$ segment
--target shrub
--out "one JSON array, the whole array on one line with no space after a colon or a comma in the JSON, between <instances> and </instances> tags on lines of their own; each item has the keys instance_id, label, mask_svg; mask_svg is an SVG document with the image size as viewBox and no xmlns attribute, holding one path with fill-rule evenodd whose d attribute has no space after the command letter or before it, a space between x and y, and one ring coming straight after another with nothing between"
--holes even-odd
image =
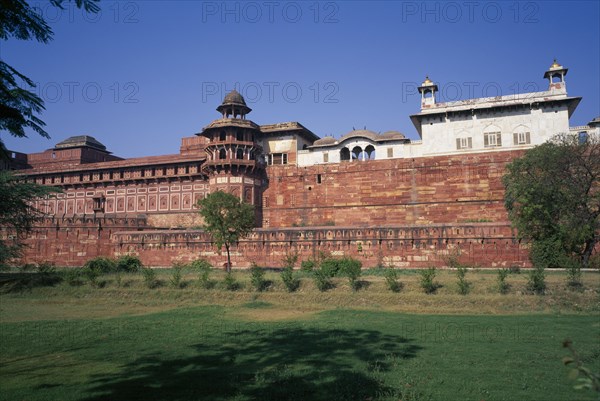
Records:
<instances>
[{"instance_id":1,"label":"shrub","mask_svg":"<svg viewBox=\"0 0 600 401\"><path fill-rule=\"evenodd\" d=\"M193 261L189 264L189 267L194 270L200 272L209 271L213 267L210 263L210 262L203 258L200 258Z\"/></svg>"},{"instance_id":2,"label":"shrub","mask_svg":"<svg viewBox=\"0 0 600 401\"><path fill-rule=\"evenodd\" d=\"M115 275L115 282L118 288L122 286L122 273L121 271L117 271Z\"/></svg>"},{"instance_id":3,"label":"shrub","mask_svg":"<svg viewBox=\"0 0 600 401\"><path fill-rule=\"evenodd\" d=\"M182 276L182 271L184 267L184 265L180 263L174 263L171 270L172 270L172 275L170 281L171 286L178 289L183 287Z\"/></svg>"},{"instance_id":4,"label":"shrub","mask_svg":"<svg viewBox=\"0 0 600 401\"><path fill-rule=\"evenodd\" d=\"M358 290L360 286L360 282L357 280L360 278L361 274L362 263L358 260L350 257L345 257L338 261L338 267L339 265L338 273L342 273L348 277L350 287L354 290Z\"/></svg>"},{"instance_id":5,"label":"shrub","mask_svg":"<svg viewBox=\"0 0 600 401\"><path fill-rule=\"evenodd\" d=\"M314 269L316 265L315 261L311 259L307 259L309 260L302 261L301 264L301 270L303 271L312 272Z\"/></svg>"},{"instance_id":6,"label":"shrub","mask_svg":"<svg viewBox=\"0 0 600 401\"><path fill-rule=\"evenodd\" d=\"M116 271L117 267L115 260L109 258L103 257L97 257L88 261L87 261L84 267L99 272L100 274L113 272Z\"/></svg>"},{"instance_id":7,"label":"shrub","mask_svg":"<svg viewBox=\"0 0 600 401\"><path fill-rule=\"evenodd\" d=\"M384 276L388 289L393 292L398 292L402 289L403 285L402 283L397 280L398 275L396 270L393 268L389 268L385 270Z\"/></svg>"},{"instance_id":8,"label":"shrub","mask_svg":"<svg viewBox=\"0 0 600 401\"><path fill-rule=\"evenodd\" d=\"M420 271L420 285L424 292L428 294L434 293L438 289L438 284L434 281L436 274L436 267L430 267L427 269Z\"/></svg>"},{"instance_id":9,"label":"shrub","mask_svg":"<svg viewBox=\"0 0 600 401\"><path fill-rule=\"evenodd\" d=\"M201 288L208 289L213 288L215 283L209 278L212 266L209 262L203 259L198 259L194 261L189 265L194 269L198 271L198 284Z\"/></svg>"},{"instance_id":10,"label":"shrub","mask_svg":"<svg viewBox=\"0 0 600 401\"><path fill-rule=\"evenodd\" d=\"M506 281L507 277L511 270L507 269L503 268L504 269L499 269L497 273L497 281L498 289L499 293L503 294L507 293L510 287L510 286Z\"/></svg>"},{"instance_id":11,"label":"shrub","mask_svg":"<svg viewBox=\"0 0 600 401\"><path fill-rule=\"evenodd\" d=\"M101 275L101 271L88 266L83 268L83 274L87 279L90 284L94 287L101 287L102 285L100 281L98 279Z\"/></svg>"},{"instance_id":12,"label":"shrub","mask_svg":"<svg viewBox=\"0 0 600 401\"><path fill-rule=\"evenodd\" d=\"M294 275L292 266L286 266L282 271L280 276L281 276L282 281L288 292L294 292L299 288L300 282Z\"/></svg>"},{"instance_id":13,"label":"shrub","mask_svg":"<svg viewBox=\"0 0 600 401\"><path fill-rule=\"evenodd\" d=\"M256 291L260 292L266 289L266 285L267 283L264 278L265 273L263 268L257 265L256 263L252 262L250 269L251 279L251 284Z\"/></svg>"},{"instance_id":14,"label":"shrub","mask_svg":"<svg viewBox=\"0 0 600 401\"><path fill-rule=\"evenodd\" d=\"M572 289L581 289L583 285L581 279L582 276L580 266L576 261L572 261L566 268L567 274L567 286Z\"/></svg>"},{"instance_id":15,"label":"shrub","mask_svg":"<svg viewBox=\"0 0 600 401\"><path fill-rule=\"evenodd\" d=\"M519 274L521 273L521 269L520 266L516 265L511 265L509 268L509 272L512 274Z\"/></svg>"},{"instance_id":16,"label":"shrub","mask_svg":"<svg viewBox=\"0 0 600 401\"><path fill-rule=\"evenodd\" d=\"M227 272L223 282L224 286L225 289L229 291L235 291L239 289L240 287L239 283L236 281L232 273L231 272Z\"/></svg>"},{"instance_id":17,"label":"shrub","mask_svg":"<svg viewBox=\"0 0 600 401\"><path fill-rule=\"evenodd\" d=\"M63 273L63 279L65 282L71 286L78 286L83 284L82 279L82 269L78 268L72 268L65 270Z\"/></svg>"},{"instance_id":18,"label":"shrub","mask_svg":"<svg viewBox=\"0 0 600 401\"><path fill-rule=\"evenodd\" d=\"M124 272L138 272L143 266L142 262L137 256L129 255L123 255L117 259L116 264L116 270Z\"/></svg>"},{"instance_id":19,"label":"shrub","mask_svg":"<svg viewBox=\"0 0 600 401\"><path fill-rule=\"evenodd\" d=\"M331 278L337 275L340 270L341 267L340 260L335 258L328 257L328 258L323 259L320 264L320 270L329 277Z\"/></svg>"},{"instance_id":20,"label":"shrub","mask_svg":"<svg viewBox=\"0 0 600 401\"><path fill-rule=\"evenodd\" d=\"M156 272L151 268L147 267L145 267L141 269L141 270L143 277L144 282L147 288L152 289L158 287L159 283L156 276Z\"/></svg>"},{"instance_id":21,"label":"shrub","mask_svg":"<svg viewBox=\"0 0 600 401\"><path fill-rule=\"evenodd\" d=\"M39 274L44 275L53 275L57 272L56 271L54 264L49 262L42 262L37 265L36 269Z\"/></svg>"},{"instance_id":22,"label":"shrub","mask_svg":"<svg viewBox=\"0 0 600 401\"><path fill-rule=\"evenodd\" d=\"M464 295L468 294L469 290L470 292L471 283L466 280L467 267L460 265L457 268L457 276L458 282L457 280L459 294Z\"/></svg>"},{"instance_id":23,"label":"shrub","mask_svg":"<svg viewBox=\"0 0 600 401\"><path fill-rule=\"evenodd\" d=\"M323 269L318 269L313 271L313 277L315 284L319 291L325 291L333 287L329 273L324 271Z\"/></svg>"},{"instance_id":24,"label":"shrub","mask_svg":"<svg viewBox=\"0 0 600 401\"><path fill-rule=\"evenodd\" d=\"M526 287L529 292L536 294L544 294L546 289L545 276L545 268L538 266L531 270L528 274L528 281Z\"/></svg>"}]
</instances>

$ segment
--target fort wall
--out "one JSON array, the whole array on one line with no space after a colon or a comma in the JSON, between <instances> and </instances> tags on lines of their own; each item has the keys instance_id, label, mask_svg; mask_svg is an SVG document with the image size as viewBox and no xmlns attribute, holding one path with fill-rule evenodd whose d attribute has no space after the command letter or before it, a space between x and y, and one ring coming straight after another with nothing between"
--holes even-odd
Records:
<instances>
[{"instance_id":1,"label":"fort wall","mask_svg":"<svg viewBox=\"0 0 600 401\"><path fill-rule=\"evenodd\" d=\"M460 262L483 267L492 267L516 265L528 266L527 248L516 240L514 232L507 223L469 223L452 225L396 226L360 228L356 227L309 227L281 229L257 229L247 238L231 247L233 268L246 268L253 262L265 267L281 267L284 256L289 253L298 253L299 261L317 258L322 252L336 256L351 256L360 260L364 267L389 266L408 268L434 266L447 266L449 255L459 255ZM209 260L213 265L222 267L226 259L224 248L221 253L215 246L208 234L199 230L157 230L147 226L140 218L76 219L48 219L27 239L24 260L29 261L51 261L60 266L80 266L93 257L100 256L116 257L127 254L139 256L145 266L162 267L170 266L175 262L188 262L201 257Z\"/></svg>"},{"instance_id":2,"label":"fort wall","mask_svg":"<svg viewBox=\"0 0 600 401\"><path fill-rule=\"evenodd\" d=\"M302 167L292 166L271 166L267 168L268 186L263 195L263 227L294 227L328 225L350 227L381 227L390 226L446 224L450 225L477 222L507 223L508 219L503 202L504 189L501 180L508 162L522 154L521 150L423 158L358 161Z\"/></svg>"}]
</instances>

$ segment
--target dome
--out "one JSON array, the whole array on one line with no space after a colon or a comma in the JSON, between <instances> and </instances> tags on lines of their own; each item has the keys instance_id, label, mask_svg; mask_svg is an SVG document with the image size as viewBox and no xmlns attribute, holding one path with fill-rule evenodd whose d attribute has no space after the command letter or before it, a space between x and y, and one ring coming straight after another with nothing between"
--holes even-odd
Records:
<instances>
[{"instance_id":1,"label":"dome","mask_svg":"<svg viewBox=\"0 0 600 401\"><path fill-rule=\"evenodd\" d=\"M243 105L246 106L246 103L242 95L234 89L229 93L227 94L223 100L222 105L233 104Z\"/></svg>"},{"instance_id":2,"label":"dome","mask_svg":"<svg viewBox=\"0 0 600 401\"><path fill-rule=\"evenodd\" d=\"M223 114L224 117L231 115L234 119L239 115L243 118L248 113L253 110L247 106L245 101L242 95L234 89L225 96L221 105L217 107L217 111Z\"/></svg>"},{"instance_id":3,"label":"dome","mask_svg":"<svg viewBox=\"0 0 600 401\"><path fill-rule=\"evenodd\" d=\"M406 139L405 135L397 131L387 131L379 136L379 140L401 140Z\"/></svg>"},{"instance_id":4,"label":"dome","mask_svg":"<svg viewBox=\"0 0 600 401\"><path fill-rule=\"evenodd\" d=\"M426 78L424 82L423 81L422 86L429 86L433 85L433 83L429 78L427 75Z\"/></svg>"},{"instance_id":5,"label":"dome","mask_svg":"<svg viewBox=\"0 0 600 401\"><path fill-rule=\"evenodd\" d=\"M550 67L551 70L560 69L564 68L563 67L562 65L558 64L556 59L555 58L553 63Z\"/></svg>"},{"instance_id":6,"label":"dome","mask_svg":"<svg viewBox=\"0 0 600 401\"><path fill-rule=\"evenodd\" d=\"M330 136L327 136L320 139L319 139L313 143L313 146L326 146L335 144L337 142L336 139Z\"/></svg>"},{"instance_id":7,"label":"dome","mask_svg":"<svg viewBox=\"0 0 600 401\"><path fill-rule=\"evenodd\" d=\"M361 137L369 139L373 141L377 140L377 134L374 132L369 130L363 129L361 130L354 130L345 135L340 138L339 142L352 138Z\"/></svg>"}]
</instances>

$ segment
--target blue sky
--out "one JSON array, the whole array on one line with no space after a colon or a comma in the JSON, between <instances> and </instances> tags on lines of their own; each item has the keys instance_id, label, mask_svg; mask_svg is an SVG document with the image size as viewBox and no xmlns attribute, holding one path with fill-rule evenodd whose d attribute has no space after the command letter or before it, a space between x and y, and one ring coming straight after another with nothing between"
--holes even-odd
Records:
<instances>
[{"instance_id":1,"label":"blue sky","mask_svg":"<svg viewBox=\"0 0 600 401\"><path fill-rule=\"evenodd\" d=\"M9 149L26 152L39 152L70 136L86 134L96 137L118 156L128 157L177 153L181 137L192 135L220 116L215 110L226 93L236 86L254 111L247 117L259 124L298 121L318 135L338 137L357 127L378 131L399 130L411 138L418 138L408 116L419 111L420 98L415 89L427 73L440 87L443 101L544 90L548 87L542 75L555 58L570 70L566 78L568 94L584 98L571 120L571 125L584 125L600 113L600 2L549 1L367 2L260 1L256 2L142 1L101 2L102 14L89 16L69 3L61 13L44 1L32 2L49 22L55 33L53 42L46 44L13 40L0 43L0 58L39 83L35 90L47 103L42 117L52 138L48 140L31 133L28 139L15 139L0 133Z\"/></svg>"}]
</instances>

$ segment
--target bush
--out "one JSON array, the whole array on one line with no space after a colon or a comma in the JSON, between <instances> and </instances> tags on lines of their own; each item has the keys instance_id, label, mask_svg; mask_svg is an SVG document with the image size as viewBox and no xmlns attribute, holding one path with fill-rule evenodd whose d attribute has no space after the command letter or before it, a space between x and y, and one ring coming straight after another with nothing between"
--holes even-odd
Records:
<instances>
[{"instance_id":1,"label":"bush","mask_svg":"<svg viewBox=\"0 0 600 401\"><path fill-rule=\"evenodd\" d=\"M280 276L281 276L282 281L288 292L294 292L299 288L300 282L297 278L294 277L293 268L292 266L286 266L282 271Z\"/></svg>"},{"instance_id":2,"label":"bush","mask_svg":"<svg viewBox=\"0 0 600 401\"><path fill-rule=\"evenodd\" d=\"M499 293L503 294L507 293L510 287L510 286L506 281L507 277L511 270L507 269L503 268L504 269L499 269L497 273L497 281L498 289Z\"/></svg>"},{"instance_id":3,"label":"bush","mask_svg":"<svg viewBox=\"0 0 600 401\"><path fill-rule=\"evenodd\" d=\"M42 262L37 265L36 269L39 274L44 275L53 275L57 272L56 271L54 264L49 262Z\"/></svg>"},{"instance_id":4,"label":"bush","mask_svg":"<svg viewBox=\"0 0 600 401\"><path fill-rule=\"evenodd\" d=\"M311 259L307 259L309 260L302 261L301 264L301 270L303 271L312 272L314 269L316 265L315 261Z\"/></svg>"},{"instance_id":5,"label":"bush","mask_svg":"<svg viewBox=\"0 0 600 401\"><path fill-rule=\"evenodd\" d=\"M338 273L341 273L348 277L350 287L354 290L358 290L360 287L360 282L357 280L360 278L361 274L362 263L358 260L350 257L345 257L338 261Z\"/></svg>"},{"instance_id":6,"label":"bush","mask_svg":"<svg viewBox=\"0 0 600 401\"><path fill-rule=\"evenodd\" d=\"M509 272L512 274L519 274L521 273L521 269L520 266L516 265L511 265L509 268Z\"/></svg>"},{"instance_id":7,"label":"bush","mask_svg":"<svg viewBox=\"0 0 600 401\"><path fill-rule=\"evenodd\" d=\"M116 264L116 270L124 272L131 272L131 273L140 271L143 267L141 260L137 256L127 255L123 255L117 259Z\"/></svg>"},{"instance_id":8,"label":"bush","mask_svg":"<svg viewBox=\"0 0 600 401\"><path fill-rule=\"evenodd\" d=\"M313 277L315 284L319 291L326 291L333 287L329 273L325 271L321 268L313 271Z\"/></svg>"},{"instance_id":9,"label":"bush","mask_svg":"<svg viewBox=\"0 0 600 401\"><path fill-rule=\"evenodd\" d=\"M148 267L145 267L141 269L141 271L143 276L144 282L147 288L152 289L158 287L159 283L156 276L156 272L153 269Z\"/></svg>"},{"instance_id":10,"label":"bush","mask_svg":"<svg viewBox=\"0 0 600 401\"><path fill-rule=\"evenodd\" d=\"M172 275L170 281L171 286L174 288L179 289L183 287L182 276L182 271L184 267L184 265L180 263L174 263L171 270L172 270Z\"/></svg>"},{"instance_id":11,"label":"bush","mask_svg":"<svg viewBox=\"0 0 600 401\"><path fill-rule=\"evenodd\" d=\"M471 283L466 280L467 267L460 265L457 268L457 276L458 282L457 280L459 294L464 295L468 294L469 290L470 292Z\"/></svg>"},{"instance_id":12,"label":"bush","mask_svg":"<svg viewBox=\"0 0 600 401\"><path fill-rule=\"evenodd\" d=\"M201 288L208 289L213 288L215 283L209 278L212 266L209 262L203 259L198 259L194 261L189 265L194 269L198 271L198 284Z\"/></svg>"},{"instance_id":13,"label":"bush","mask_svg":"<svg viewBox=\"0 0 600 401\"><path fill-rule=\"evenodd\" d=\"M331 278L337 275L341 268L340 260L335 258L334 258L329 257L322 260L320 266L320 270L330 278Z\"/></svg>"},{"instance_id":14,"label":"bush","mask_svg":"<svg viewBox=\"0 0 600 401\"><path fill-rule=\"evenodd\" d=\"M210 263L210 262L203 258L200 258L193 261L189 264L189 267L193 270L200 272L209 271L213 267Z\"/></svg>"},{"instance_id":15,"label":"bush","mask_svg":"<svg viewBox=\"0 0 600 401\"><path fill-rule=\"evenodd\" d=\"M83 284L82 279L82 269L78 268L69 268L63 272L63 280L68 284L71 286L78 286Z\"/></svg>"},{"instance_id":16,"label":"bush","mask_svg":"<svg viewBox=\"0 0 600 401\"><path fill-rule=\"evenodd\" d=\"M546 289L545 276L545 268L538 266L531 270L528 274L528 281L526 287L529 292L536 294L544 294Z\"/></svg>"},{"instance_id":17,"label":"bush","mask_svg":"<svg viewBox=\"0 0 600 401\"><path fill-rule=\"evenodd\" d=\"M534 267L539 267L543 269L550 268L562 268L569 265L571 261L569 255L564 251L563 247L562 240L554 238L544 240L534 241L532 244L530 251L530 258Z\"/></svg>"},{"instance_id":18,"label":"bush","mask_svg":"<svg viewBox=\"0 0 600 401\"><path fill-rule=\"evenodd\" d=\"M240 287L239 283L236 281L232 273L231 272L227 272L223 282L224 286L225 289L229 291L235 291L239 289Z\"/></svg>"},{"instance_id":19,"label":"bush","mask_svg":"<svg viewBox=\"0 0 600 401\"><path fill-rule=\"evenodd\" d=\"M260 292L266 289L267 283L264 278L265 273L263 268L257 265L256 263L252 262L250 269L251 279L251 284L256 291Z\"/></svg>"},{"instance_id":20,"label":"bush","mask_svg":"<svg viewBox=\"0 0 600 401\"><path fill-rule=\"evenodd\" d=\"M95 271L101 274L113 272L117 270L117 263L112 259L104 257L97 257L90 260L85 263L84 268L90 269Z\"/></svg>"},{"instance_id":21,"label":"bush","mask_svg":"<svg viewBox=\"0 0 600 401\"><path fill-rule=\"evenodd\" d=\"M434 281L436 274L436 267L429 267L428 269L420 271L420 285L424 292L428 294L434 293L438 289L438 284Z\"/></svg>"},{"instance_id":22,"label":"bush","mask_svg":"<svg viewBox=\"0 0 600 401\"><path fill-rule=\"evenodd\" d=\"M572 261L566 268L567 274L567 286L572 289L581 289L583 286L581 279L582 276L580 266L576 261Z\"/></svg>"},{"instance_id":23,"label":"bush","mask_svg":"<svg viewBox=\"0 0 600 401\"><path fill-rule=\"evenodd\" d=\"M393 268L389 268L385 270L384 276L388 289L393 292L398 292L402 289L403 285L402 283L397 280L398 275L396 270Z\"/></svg>"},{"instance_id":24,"label":"bush","mask_svg":"<svg viewBox=\"0 0 600 401\"><path fill-rule=\"evenodd\" d=\"M87 279L90 284L94 287L102 287L104 283L98 280L101 275L101 271L88 266L83 268L83 274Z\"/></svg>"}]
</instances>

